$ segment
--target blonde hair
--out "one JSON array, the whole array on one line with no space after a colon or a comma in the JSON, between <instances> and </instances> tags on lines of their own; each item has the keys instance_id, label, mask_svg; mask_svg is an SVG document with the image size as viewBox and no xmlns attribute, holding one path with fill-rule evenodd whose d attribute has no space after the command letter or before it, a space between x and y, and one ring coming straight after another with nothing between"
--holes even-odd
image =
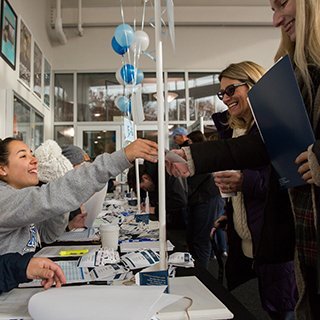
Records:
<instances>
[{"instance_id":1,"label":"blonde hair","mask_svg":"<svg viewBox=\"0 0 320 320\"><path fill-rule=\"evenodd\" d=\"M295 26L296 38L295 42L292 42L287 34L281 29L281 41L277 52L274 59L276 61L284 55L288 54L294 63L298 72L301 76L307 88L310 101L312 102L312 82L308 70L308 66L313 66L320 67L320 32L319 34L320 26L320 0L294 0L296 3L296 9Z\"/></svg>"},{"instance_id":2,"label":"blonde hair","mask_svg":"<svg viewBox=\"0 0 320 320\"><path fill-rule=\"evenodd\" d=\"M244 62L235 63L231 64L219 74L219 82L224 77L240 81L240 82L244 82L248 85L249 89L253 87L256 82L262 77L266 70L261 66L251 61L242 61ZM229 125L232 129L237 128L245 129L249 129L253 121L253 117L251 113L251 117L248 122L245 119L229 115L228 122Z\"/></svg>"}]
</instances>

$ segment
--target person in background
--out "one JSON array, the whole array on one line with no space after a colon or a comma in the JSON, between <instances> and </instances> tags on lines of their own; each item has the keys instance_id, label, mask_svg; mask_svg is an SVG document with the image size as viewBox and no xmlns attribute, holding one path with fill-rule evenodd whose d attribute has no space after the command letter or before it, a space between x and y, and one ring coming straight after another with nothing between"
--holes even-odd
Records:
<instances>
[{"instance_id":1,"label":"person in background","mask_svg":"<svg viewBox=\"0 0 320 320\"><path fill-rule=\"evenodd\" d=\"M188 188L188 203L187 226L187 241L190 252L195 260L195 263L205 268L208 268L208 264L211 256L212 248L210 237L210 233L217 213L220 209L221 203L220 201L221 197L218 189L215 185L213 175L209 173L207 174L202 174L187 178ZM194 131L187 135L188 143L190 144L199 143L207 140L202 131Z\"/></svg>"},{"instance_id":2,"label":"person in background","mask_svg":"<svg viewBox=\"0 0 320 320\"><path fill-rule=\"evenodd\" d=\"M226 258L228 255L228 250L226 233L224 228L223 227L219 228L215 228L214 224L212 230L211 228L210 236L215 243L214 242L213 246L217 247L212 251L211 258L215 259L216 258L220 258L215 255L220 255L221 257L222 258ZM215 222L219 217L224 216L225 212L225 207L226 203L225 199L221 197L221 193L219 200L218 198L219 203L217 207L216 215L214 219ZM208 137L207 140L213 141L219 139L219 136L217 132L215 132ZM220 263L223 264L223 263L222 259L220 259Z\"/></svg>"},{"instance_id":3,"label":"person in background","mask_svg":"<svg viewBox=\"0 0 320 320\"><path fill-rule=\"evenodd\" d=\"M257 275L258 279L260 298L263 307L268 313L271 319L281 319L285 320L294 319L294 310L297 299L297 291L294 272L293 253L294 242L289 243L287 237L280 239L275 237L269 240L275 239L289 245L284 251L291 254L284 260L284 254L277 256L263 251L266 246L277 246L277 243L271 244L262 243L264 230L270 230L286 235L294 230L293 216L287 191L281 189L279 184L274 182L273 176L270 178L271 166L267 165L254 170L230 171L214 172L216 185L224 192L236 192L235 196L229 198L226 212L228 221L227 231L229 242L229 256L226 262L226 275L229 289L233 289L240 284ZM224 112L211 115L221 138L235 137L254 134L258 132L247 98L249 89L262 77L265 71L260 65L250 61L245 61L231 64L220 73L219 77L221 89L217 95L229 109ZM267 194L277 204L273 208L273 216L286 220L287 224L280 229L275 225L267 225L270 221L265 208L272 205L267 198ZM226 93L231 88L237 88L231 97Z\"/></svg>"},{"instance_id":4,"label":"person in background","mask_svg":"<svg viewBox=\"0 0 320 320\"><path fill-rule=\"evenodd\" d=\"M91 156L87 155L89 154L84 151L84 161L87 162L92 162L91 158L89 157Z\"/></svg>"},{"instance_id":5,"label":"person in background","mask_svg":"<svg viewBox=\"0 0 320 320\"><path fill-rule=\"evenodd\" d=\"M34 154L38 161L38 177L40 182L39 185L53 181L64 175L64 174L73 169L73 166L69 160L62 154L62 150L58 144L53 140L48 139L43 143L36 149ZM66 219L67 223L64 228L60 235L63 233L64 229L68 231L79 228L85 227L85 219L87 215L82 204L77 210L70 212L70 214L66 214ZM50 227L54 224L54 220L58 220L56 225L60 225L59 219L62 219L63 215L60 215L52 219L48 220ZM40 234L42 232L39 230Z\"/></svg>"},{"instance_id":6,"label":"person in background","mask_svg":"<svg viewBox=\"0 0 320 320\"><path fill-rule=\"evenodd\" d=\"M174 143L178 145L180 147L186 146L189 144L189 140L187 136L188 134L187 130L185 128L181 127L178 127L174 129L172 135Z\"/></svg>"},{"instance_id":7,"label":"person in background","mask_svg":"<svg viewBox=\"0 0 320 320\"><path fill-rule=\"evenodd\" d=\"M185 243L178 239L177 233L183 233L183 239L185 236L185 230L184 211L187 206L187 187L184 179L172 177L166 174L166 217L167 237L174 243L176 250L185 251ZM158 165L145 160L139 167L140 188L145 192L148 192L150 204L151 213L154 213L158 220L158 206L159 202L158 187ZM127 179L129 187L136 191L136 172L135 167L131 167L128 172Z\"/></svg>"},{"instance_id":8,"label":"person in background","mask_svg":"<svg viewBox=\"0 0 320 320\"><path fill-rule=\"evenodd\" d=\"M16 253L8 253L0 256L0 294L11 290L16 287L21 283L27 282L33 279L42 279L41 285L46 289L50 288L53 284L57 287L61 287L61 285L66 283L66 279L61 267L52 261L46 258L33 257L33 253L27 253L23 255Z\"/></svg>"},{"instance_id":9,"label":"person in background","mask_svg":"<svg viewBox=\"0 0 320 320\"><path fill-rule=\"evenodd\" d=\"M91 162L91 160L89 161L90 157L88 155L84 150L77 146L73 145L64 145L66 146L62 146L62 155L72 164L73 168L76 168L83 164L84 162ZM71 211L69 214L69 221L73 221L73 220L77 221L78 228L84 227L85 220L85 216L82 215L86 214L86 213L84 208L82 204L80 207L75 210ZM72 230L73 225L69 226L69 224L67 230ZM81 218L82 220L82 226L78 226L81 224Z\"/></svg>"},{"instance_id":10,"label":"person in background","mask_svg":"<svg viewBox=\"0 0 320 320\"><path fill-rule=\"evenodd\" d=\"M82 163L86 161L85 158L85 152L79 147L75 145L64 145L66 146L62 146L62 155L68 159L70 161L74 168L75 168L79 167Z\"/></svg>"},{"instance_id":11,"label":"person in background","mask_svg":"<svg viewBox=\"0 0 320 320\"><path fill-rule=\"evenodd\" d=\"M116 176L129 167L136 158L143 158L150 161L157 162L157 143L148 140L138 139L122 149L110 154L105 153L97 157L93 163L87 163L74 170L69 171L63 176L56 180L38 187L38 162L29 147L23 142L14 138L7 138L0 141L0 254L12 252L26 253L35 251L40 241L38 230L39 225L58 215L62 215L79 207L81 203L85 202L95 193L105 187L107 182L111 176Z\"/></svg>"}]
</instances>

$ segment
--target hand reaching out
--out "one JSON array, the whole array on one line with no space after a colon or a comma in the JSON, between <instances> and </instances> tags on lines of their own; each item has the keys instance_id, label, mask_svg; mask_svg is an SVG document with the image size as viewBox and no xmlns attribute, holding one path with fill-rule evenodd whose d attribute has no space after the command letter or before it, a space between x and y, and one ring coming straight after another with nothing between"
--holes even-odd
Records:
<instances>
[{"instance_id":1,"label":"hand reaching out","mask_svg":"<svg viewBox=\"0 0 320 320\"><path fill-rule=\"evenodd\" d=\"M129 161L132 162L136 159L138 158L142 158L151 162L157 162L158 156L158 147L157 143L154 142L149 140L143 139L138 139L126 146L125 149L125 153Z\"/></svg>"},{"instance_id":2,"label":"hand reaching out","mask_svg":"<svg viewBox=\"0 0 320 320\"><path fill-rule=\"evenodd\" d=\"M166 157L165 166L166 164L166 169L169 175L172 175L176 177L181 177L185 178L191 175L189 169L188 164L186 161L186 156L184 151L175 149L167 153Z\"/></svg>"}]
</instances>

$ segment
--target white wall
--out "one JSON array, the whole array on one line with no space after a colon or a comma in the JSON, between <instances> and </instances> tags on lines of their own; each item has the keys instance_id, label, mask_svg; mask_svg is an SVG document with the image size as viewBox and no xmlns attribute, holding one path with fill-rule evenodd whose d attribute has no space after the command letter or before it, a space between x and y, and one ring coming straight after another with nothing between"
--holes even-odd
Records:
<instances>
[{"instance_id":1,"label":"white wall","mask_svg":"<svg viewBox=\"0 0 320 320\"><path fill-rule=\"evenodd\" d=\"M16 70L13 70L0 56L0 110L1 114L0 123L0 137L4 137L12 135L12 117L9 115L13 113L7 108L12 108L12 102L8 98L10 95L9 91L13 90L45 116L45 139L51 136L51 111L45 107L35 94L18 81L19 73L19 38L18 36L17 43ZM49 40L45 27L47 14L48 13L46 1L32 0L10 0L10 3L16 13L18 18L22 16L23 21L26 24L43 53L49 62L53 62L53 57Z\"/></svg>"},{"instance_id":2,"label":"white wall","mask_svg":"<svg viewBox=\"0 0 320 320\"><path fill-rule=\"evenodd\" d=\"M269 8L257 8L255 16L248 8L219 8L203 8L202 13L197 9L176 10L176 49L174 53L168 36L164 36L163 46L164 50L164 69L175 71L181 70L202 71L219 71L230 63L245 60L252 60L269 68L273 62L273 56L279 43L279 30L274 29L271 25L271 12ZM89 16L85 10L82 21L86 23L90 16L90 28L84 27L84 37L78 36L75 28L64 29L68 39L67 45L51 45L47 33L47 27L50 14L49 1L39 0L9 0L18 15L22 17L44 54L55 70L64 71L78 70L85 71L102 71L115 72L121 65L121 57L113 52L111 48L111 41L114 31L114 26L120 23L120 10L114 10L104 11L95 9L96 15L91 10ZM13 89L45 116L45 139L52 137L52 116L51 111L44 107L37 97L18 81L18 67L15 72L0 57L0 133L1 137L12 134L5 129L5 123L12 120L4 118L6 89ZM63 22L71 25L77 22L77 9L68 9L72 12L62 11ZM142 56L139 62L139 67L144 71L155 71L155 62L148 58ZM154 28L148 27L144 29L149 35L151 42L148 51L154 51ZM111 20L112 26L95 26L92 20L95 16L107 22ZM193 19L191 24L196 24L195 17L199 20L203 16L206 22L199 26L186 26L188 20ZM17 67L19 63L19 42L18 40L17 63Z\"/></svg>"},{"instance_id":3,"label":"white wall","mask_svg":"<svg viewBox=\"0 0 320 320\"><path fill-rule=\"evenodd\" d=\"M230 63L243 60L252 60L263 65L265 67L270 67L273 62L273 57L279 42L278 31L271 26L245 27L230 26L224 27L213 26L195 27L176 27L176 49L174 53L168 36L166 36L163 43L164 53L164 68L168 70L220 70ZM69 38L68 43L63 46L59 46L53 49L56 68L60 70L95 70L116 71L121 65L121 57L112 51L111 44L111 40L114 32L114 28L88 28L84 30L84 37L70 37L74 32L66 29L66 33ZM140 68L146 71L155 71L155 63L149 58L142 56L139 62ZM149 51L154 51L154 30L151 28L144 29L149 35L151 42L149 47Z\"/></svg>"}]
</instances>

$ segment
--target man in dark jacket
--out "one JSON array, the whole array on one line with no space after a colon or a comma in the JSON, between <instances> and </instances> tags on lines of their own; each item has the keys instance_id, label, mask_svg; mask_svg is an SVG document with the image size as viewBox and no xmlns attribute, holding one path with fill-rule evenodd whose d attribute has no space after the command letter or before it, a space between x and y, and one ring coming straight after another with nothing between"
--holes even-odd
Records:
<instances>
[{"instance_id":1,"label":"man in dark jacket","mask_svg":"<svg viewBox=\"0 0 320 320\"><path fill-rule=\"evenodd\" d=\"M0 294L11 290L19 285L19 283L27 282L32 279L43 279L42 284L46 290L54 284L58 287L67 282L62 270L57 264L46 258L33 258L33 253L27 253L23 255L16 253L9 253L0 256Z\"/></svg>"},{"instance_id":2,"label":"man in dark jacket","mask_svg":"<svg viewBox=\"0 0 320 320\"><path fill-rule=\"evenodd\" d=\"M172 241L175 246L175 250L180 251L186 251L185 234L185 223L187 211L188 193L185 179L172 177L166 173L165 179L166 183L166 220L167 238ZM154 208L155 217L158 219L158 206L159 202L158 193L158 164L152 163L144 160L144 164L139 166L140 187L144 192L148 191L150 203L150 208ZM136 174L135 167L131 167L128 173L128 185L135 190L136 188Z\"/></svg>"},{"instance_id":3,"label":"man in dark jacket","mask_svg":"<svg viewBox=\"0 0 320 320\"><path fill-rule=\"evenodd\" d=\"M180 228L184 226L184 219L182 209L187 207L187 186L184 179L170 176L166 172L166 208L167 228ZM145 161L143 165L139 165L140 188L146 193L148 190L150 201L150 206L155 208L155 214L158 219L158 205L159 201L158 196L158 164ZM131 188L136 189L136 174L135 167L131 167L128 173L128 183Z\"/></svg>"}]
</instances>

